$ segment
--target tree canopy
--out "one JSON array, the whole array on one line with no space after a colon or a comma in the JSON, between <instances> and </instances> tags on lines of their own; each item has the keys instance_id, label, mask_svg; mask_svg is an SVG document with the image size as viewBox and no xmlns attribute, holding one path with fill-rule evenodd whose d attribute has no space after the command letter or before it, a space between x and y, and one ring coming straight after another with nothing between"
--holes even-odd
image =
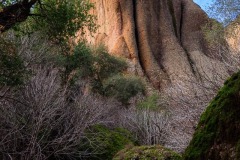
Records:
<instances>
[{"instance_id":1,"label":"tree canopy","mask_svg":"<svg viewBox=\"0 0 240 160\"><path fill-rule=\"evenodd\" d=\"M209 10L210 16L216 19L217 19L222 22L226 25L227 24L233 20L236 19L237 16L240 15L240 0L218 0L213 2L209 8Z\"/></svg>"},{"instance_id":2,"label":"tree canopy","mask_svg":"<svg viewBox=\"0 0 240 160\"><path fill-rule=\"evenodd\" d=\"M89 14L89 10L94 7L93 4L88 1L84 0L2 0L0 3L0 32L4 32L9 29L14 27L18 24L27 20L28 22L27 26L29 31L34 30L44 30L49 37L53 38L57 38L58 40L64 37L74 36L77 31L86 27L91 31L97 28L94 22L94 16Z\"/></svg>"},{"instance_id":3,"label":"tree canopy","mask_svg":"<svg viewBox=\"0 0 240 160\"><path fill-rule=\"evenodd\" d=\"M59 49L63 50L62 54L66 55L71 53L69 49L71 48L69 41L70 38L75 36L78 31L81 30L83 34L86 27L92 33L96 28L94 21L95 17L93 15L89 14L89 10L95 6L87 0L0 0L0 32L1 36L0 49L0 70L3 70L0 73L0 85L4 84L10 85L9 79L11 79L11 85L14 84L14 85L19 84L22 80L23 73L24 69L22 62L18 56L17 51L13 49L15 45L13 42L8 42L8 40L3 38L4 36L3 32L7 32L10 28L15 30L14 34L24 35L27 33L29 35L33 33L39 33L48 39L50 44L57 44Z\"/></svg>"}]
</instances>

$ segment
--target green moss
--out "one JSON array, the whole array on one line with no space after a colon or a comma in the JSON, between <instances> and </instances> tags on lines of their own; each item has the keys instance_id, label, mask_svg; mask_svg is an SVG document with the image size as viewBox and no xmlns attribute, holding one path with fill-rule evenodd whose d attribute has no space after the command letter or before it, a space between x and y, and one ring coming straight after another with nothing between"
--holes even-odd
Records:
<instances>
[{"instance_id":1,"label":"green moss","mask_svg":"<svg viewBox=\"0 0 240 160\"><path fill-rule=\"evenodd\" d=\"M124 129L120 128L111 129L106 127L102 125L96 125L86 131L86 137L82 142L83 145L80 150L86 150L86 148L90 156L89 157L83 159L92 160L111 160L114 155L120 150L124 148L127 145L131 145L135 144L135 141L130 132Z\"/></svg>"},{"instance_id":2,"label":"green moss","mask_svg":"<svg viewBox=\"0 0 240 160\"><path fill-rule=\"evenodd\" d=\"M154 145L156 146L142 146L128 147L118 152L113 159L114 160L130 160L134 159L143 160L181 160L182 158L180 155L174 152L159 145Z\"/></svg>"},{"instance_id":3,"label":"green moss","mask_svg":"<svg viewBox=\"0 0 240 160\"><path fill-rule=\"evenodd\" d=\"M216 159L216 157L220 157L220 149L214 146L216 145L221 146L225 146L221 144L228 144L229 146L238 148L237 142L240 140L240 119L239 115L240 109L240 72L235 74L224 83L224 87L221 88L217 96L213 100L202 115L201 117L195 133L192 140L186 150L183 157L187 160L213 159ZM225 147L225 149L222 148L227 155L229 151Z\"/></svg>"}]
</instances>

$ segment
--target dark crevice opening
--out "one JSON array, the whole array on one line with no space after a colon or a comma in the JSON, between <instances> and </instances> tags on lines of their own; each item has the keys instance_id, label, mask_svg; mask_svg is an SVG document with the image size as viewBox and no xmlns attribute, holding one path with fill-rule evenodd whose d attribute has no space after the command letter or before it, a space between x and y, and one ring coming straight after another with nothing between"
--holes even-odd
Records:
<instances>
[{"instance_id":1,"label":"dark crevice opening","mask_svg":"<svg viewBox=\"0 0 240 160\"><path fill-rule=\"evenodd\" d=\"M169 10L171 15L173 25L176 38L177 36L178 38L177 24L176 18L174 13L175 13L173 4L172 0L169 0L167 1Z\"/></svg>"},{"instance_id":2,"label":"dark crevice opening","mask_svg":"<svg viewBox=\"0 0 240 160\"><path fill-rule=\"evenodd\" d=\"M194 75L197 75L197 71L195 66L196 66L194 61L192 60L190 55L186 49L184 47L184 50L186 54L189 65L190 63L191 70Z\"/></svg>"},{"instance_id":3,"label":"dark crevice opening","mask_svg":"<svg viewBox=\"0 0 240 160\"><path fill-rule=\"evenodd\" d=\"M142 57L140 53L139 40L138 31L137 16L137 0L133 0L133 16L134 20L135 32L135 36L137 49L139 61L139 63L145 75L147 76L144 65L143 65L142 61Z\"/></svg>"},{"instance_id":4,"label":"dark crevice opening","mask_svg":"<svg viewBox=\"0 0 240 160\"><path fill-rule=\"evenodd\" d=\"M184 6L181 2L181 9L180 24L180 34L179 32L180 37L180 41L181 45L184 50L186 54L187 59L191 69L192 73L196 76L200 78L201 78L201 77L197 68L196 69L196 65L195 63L192 59L191 56L188 51L183 45L182 35L183 33L183 22L184 18L183 20L184 16Z\"/></svg>"},{"instance_id":5,"label":"dark crevice opening","mask_svg":"<svg viewBox=\"0 0 240 160\"><path fill-rule=\"evenodd\" d=\"M184 7L182 3L181 4L181 10L180 23L180 34L179 32L180 37L179 37L181 45L182 45L182 35L183 29L182 31L183 25L183 18L184 14L183 16L184 8Z\"/></svg>"},{"instance_id":6,"label":"dark crevice opening","mask_svg":"<svg viewBox=\"0 0 240 160\"><path fill-rule=\"evenodd\" d=\"M123 22L122 9L120 2L118 2L118 6L117 9L120 16L120 20L121 26L120 25L121 29L121 35L123 31Z\"/></svg>"}]
</instances>

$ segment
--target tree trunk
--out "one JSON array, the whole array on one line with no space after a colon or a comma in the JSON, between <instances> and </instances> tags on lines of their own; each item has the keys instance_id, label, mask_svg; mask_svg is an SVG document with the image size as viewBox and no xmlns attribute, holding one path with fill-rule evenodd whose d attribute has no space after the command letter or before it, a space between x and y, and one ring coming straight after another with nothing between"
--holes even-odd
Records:
<instances>
[{"instance_id":1,"label":"tree trunk","mask_svg":"<svg viewBox=\"0 0 240 160\"><path fill-rule=\"evenodd\" d=\"M24 0L21 2L19 2L11 5L4 8L3 9L0 13L0 32L3 32L13 27L16 23L25 21L28 17L30 14L30 10L33 5L38 1L36 0L27 1L29 0Z\"/></svg>"}]
</instances>

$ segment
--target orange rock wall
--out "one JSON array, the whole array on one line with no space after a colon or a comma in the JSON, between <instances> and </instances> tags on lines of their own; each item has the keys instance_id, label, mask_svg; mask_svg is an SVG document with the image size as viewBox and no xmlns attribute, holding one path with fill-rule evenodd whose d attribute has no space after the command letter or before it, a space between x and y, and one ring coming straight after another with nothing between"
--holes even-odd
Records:
<instances>
[{"instance_id":1,"label":"orange rock wall","mask_svg":"<svg viewBox=\"0 0 240 160\"><path fill-rule=\"evenodd\" d=\"M174 83L178 81L182 78L191 77L198 77L208 72L210 77L215 73L210 73L211 67L208 63L213 63L217 65L221 73L226 74L220 62L207 56L208 51L201 30L201 25L207 22L208 18L204 11L191 0L91 0L95 5L95 9L91 12L97 16L97 23L99 27L94 37L88 36L89 42L96 44L105 44L111 53L115 55L124 57L128 59L130 63L130 70L138 74L147 76L150 81L155 87L160 89L165 87L170 83Z\"/></svg>"}]
</instances>

